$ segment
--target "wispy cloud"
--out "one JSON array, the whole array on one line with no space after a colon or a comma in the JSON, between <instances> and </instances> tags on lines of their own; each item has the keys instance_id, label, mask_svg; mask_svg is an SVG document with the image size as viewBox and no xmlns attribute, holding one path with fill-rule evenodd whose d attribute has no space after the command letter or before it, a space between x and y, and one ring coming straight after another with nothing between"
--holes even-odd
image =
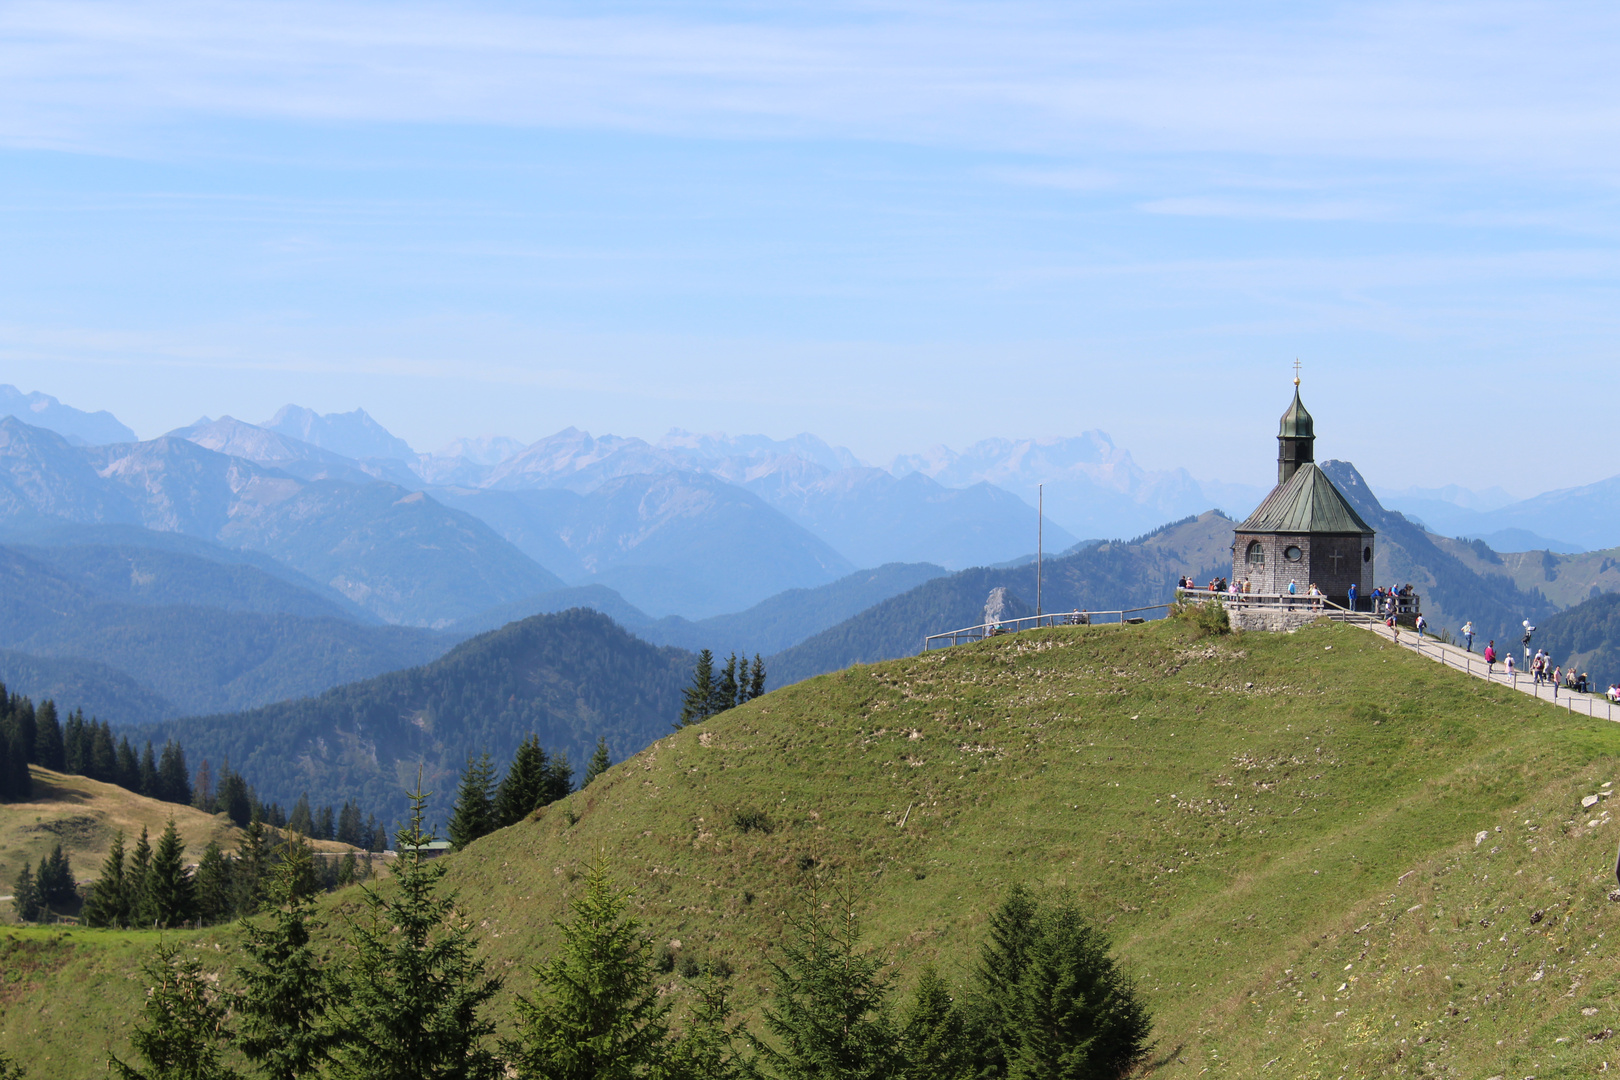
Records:
<instances>
[{"instance_id":1,"label":"wispy cloud","mask_svg":"<svg viewBox=\"0 0 1620 1080\"><path fill-rule=\"evenodd\" d=\"M918 6L831 3L773 14L754 6L680 10L665 6L550 5L532 13L503 7L409 3L112 3L54 0L0 8L0 135L14 142L96 145L129 127L207 116L594 127L692 135L877 138L1056 153L1092 146L1143 152L1278 154L1464 161L1506 168L1616 172L1620 77L1611 61L1620 9L1601 4L1441 3L1225 7L1216 23L1204 5L945 4Z\"/></svg>"}]
</instances>

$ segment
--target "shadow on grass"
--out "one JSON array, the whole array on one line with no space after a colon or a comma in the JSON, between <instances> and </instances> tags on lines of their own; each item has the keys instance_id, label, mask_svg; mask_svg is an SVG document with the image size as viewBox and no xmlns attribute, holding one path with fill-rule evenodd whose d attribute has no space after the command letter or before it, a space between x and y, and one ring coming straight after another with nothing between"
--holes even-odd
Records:
<instances>
[{"instance_id":1,"label":"shadow on grass","mask_svg":"<svg viewBox=\"0 0 1620 1080\"><path fill-rule=\"evenodd\" d=\"M1178 1058L1185 1047L1185 1042L1177 1044L1175 1048L1167 1052L1161 1057L1142 1066L1140 1072L1134 1075L1143 1076L1148 1076Z\"/></svg>"}]
</instances>

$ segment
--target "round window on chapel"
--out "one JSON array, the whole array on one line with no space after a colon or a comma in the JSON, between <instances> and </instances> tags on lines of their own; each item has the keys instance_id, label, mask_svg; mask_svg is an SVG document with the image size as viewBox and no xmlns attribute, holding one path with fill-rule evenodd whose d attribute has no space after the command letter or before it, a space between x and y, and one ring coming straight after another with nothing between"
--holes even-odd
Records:
<instances>
[{"instance_id":1,"label":"round window on chapel","mask_svg":"<svg viewBox=\"0 0 1620 1080\"><path fill-rule=\"evenodd\" d=\"M1363 558L1364 563L1370 563L1372 556L1372 550L1370 546L1364 547Z\"/></svg>"},{"instance_id":2,"label":"round window on chapel","mask_svg":"<svg viewBox=\"0 0 1620 1080\"><path fill-rule=\"evenodd\" d=\"M1253 541L1248 546L1246 550L1246 558L1248 563L1254 565L1264 565L1265 561L1264 549L1262 545L1259 541Z\"/></svg>"},{"instance_id":3,"label":"round window on chapel","mask_svg":"<svg viewBox=\"0 0 1620 1080\"><path fill-rule=\"evenodd\" d=\"M1284 556L1287 561L1292 562L1299 562L1302 558L1302 550L1297 546L1290 545L1284 551Z\"/></svg>"}]
</instances>

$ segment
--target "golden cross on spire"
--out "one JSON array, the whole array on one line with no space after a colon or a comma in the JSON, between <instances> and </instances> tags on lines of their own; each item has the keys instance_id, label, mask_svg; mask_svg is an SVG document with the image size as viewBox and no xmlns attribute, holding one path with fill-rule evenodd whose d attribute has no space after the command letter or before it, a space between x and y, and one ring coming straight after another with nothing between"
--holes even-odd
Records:
<instances>
[{"instance_id":1,"label":"golden cross on spire","mask_svg":"<svg viewBox=\"0 0 1620 1080\"><path fill-rule=\"evenodd\" d=\"M1297 387L1300 383L1299 373L1301 366L1301 362L1297 359L1292 363L1295 371L1294 383Z\"/></svg>"}]
</instances>

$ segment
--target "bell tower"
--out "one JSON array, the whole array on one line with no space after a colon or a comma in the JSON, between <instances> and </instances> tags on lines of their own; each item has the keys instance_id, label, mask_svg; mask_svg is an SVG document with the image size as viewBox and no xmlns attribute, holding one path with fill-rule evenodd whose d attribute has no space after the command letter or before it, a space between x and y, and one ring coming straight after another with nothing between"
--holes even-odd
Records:
<instances>
[{"instance_id":1,"label":"bell tower","mask_svg":"<svg viewBox=\"0 0 1620 1080\"><path fill-rule=\"evenodd\" d=\"M1284 484L1293 477L1301 465L1314 462L1314 424L1311 416L1302 404L1299 393L1299 363L1296 359L1294 380L1295 392L1291 405L1281 418L1278 439L1279 444L1278 461L1278 486Z\"/></svg>"}]
</instances>

